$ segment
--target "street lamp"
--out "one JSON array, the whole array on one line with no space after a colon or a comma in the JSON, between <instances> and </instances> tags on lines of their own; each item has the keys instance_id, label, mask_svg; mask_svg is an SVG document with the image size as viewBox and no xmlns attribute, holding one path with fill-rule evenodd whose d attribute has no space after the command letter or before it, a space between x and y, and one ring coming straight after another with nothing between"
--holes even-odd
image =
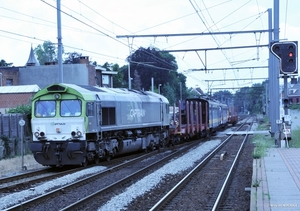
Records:
<instances>
[{"instance_id":1,"label":"street lamp","mask_svg":"<svg viewBox=\"0 0 300 211\"><path fill-rule=\"evenodd\" d=\"M161 93L160 89L161 89L162 84L160 84L158 85L158 89L159 95Z\"/></svg>"}]
</instances>

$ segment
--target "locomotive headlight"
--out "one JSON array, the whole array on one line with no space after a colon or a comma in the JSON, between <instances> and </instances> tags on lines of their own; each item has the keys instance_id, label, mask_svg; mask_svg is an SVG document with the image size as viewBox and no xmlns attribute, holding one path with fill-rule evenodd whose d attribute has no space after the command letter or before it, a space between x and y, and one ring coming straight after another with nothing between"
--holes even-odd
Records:
<instances>
[{"instance_id":1,"label":"locomotive headlight","mask_svg":"<svg viewBox=\"0 0 300 211\"><path fill-rule=\"evenodd\" d=\"M77 136L79 137L83 136L82 135L81 131L77 131Z\"/></svg>"},{"instance_id":2,"label":"locomotive headlight","mask_svg":"<svg viewBox=\"0 0 300 211\"><path fill-rule=\"evenodd\" d=\"M61 98L61 95L59 93L55 93L54 96L55 99L57 100Z\"/></svg>"},{"instance_id":3,"label":"locomotive headlight","mask_svg":"<svg viewBox=\"0 0 300 211\"><path fill-rule=\"evenodd\" d=\"M37 138L41 137L44 138L45 137L45 133L43 132L38 132L38 131L34 133L34 136Z\"/></svg>"},{"instance_id":4,"label":"locomotive headlight","mask_svg":"<svg viewBox=\"0 0 300 211\"><path fill-rule=\"evenodd\" d=\"M82 132L80 131L74 132L76 131L72 131L71 134L72 137L81 137L82 136Z\"/></svg>"},{"instance_id":5,"label":"locomotive headlight","mask_svg":"<svg viewBox=\"0 0 300 211\"><path fill-rule=\"evenodd\" d=\"M71 135L73 138L76 134L76 132L74 131L73 132L72 130Z\"/></svg>"}]
</instances>

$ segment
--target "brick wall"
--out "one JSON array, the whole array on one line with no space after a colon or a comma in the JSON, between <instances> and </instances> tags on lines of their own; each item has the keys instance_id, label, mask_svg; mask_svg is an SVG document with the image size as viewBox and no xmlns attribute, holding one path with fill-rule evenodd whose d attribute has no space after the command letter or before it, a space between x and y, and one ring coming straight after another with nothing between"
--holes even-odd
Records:
<instances>
[{"instance_id":1,"label":"brick wall","mask_svg":"<svg viewBox=\"0 0 300 211\"><path fill-rule=\"evenodd\" d=\"M2 74L2 83L0 83L1 84L3 85L1 86L5 86L7 85L6 82L7 79L11 79L13 83L12 85L19 85L19 68L15 67L10 67L8 68L1 68L0 71Z\"/></svg>"},{"instance_id":2,"label":"brick wall","mask_svg":"<svg viewBox=\"0 0 300 211\"><path fill-rule=\"evenodd\" d=\"M31 103L31 99L34 95L36 93L10 93L6 94L2 93L0 95L0 112L3 113L5 112L5 108L7 110L11 108L14 108L21 105L30 105Z\"/></svg>"},{"instance_id":3,"label":"brick wall","mask_svg":"<svg viewBox=\"0 0 300 211\"><path fill-rule=\"evenodd\" d=\"M89 84L87 85L94 86L97 84L95 80L96 75L96 71L95 66L87 64L88 78L89 82L88 82Z\"/></svg>"}]
</instances>

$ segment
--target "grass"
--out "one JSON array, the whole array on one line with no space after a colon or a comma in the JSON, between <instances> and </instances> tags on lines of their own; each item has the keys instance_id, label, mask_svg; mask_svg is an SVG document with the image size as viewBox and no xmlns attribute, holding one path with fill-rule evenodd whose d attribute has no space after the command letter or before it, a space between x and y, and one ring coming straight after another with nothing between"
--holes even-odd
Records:
<instances>
[{"instance_id":1,"label":"grass","mask_svg":"<svg viewBox=\"0 0 300 211\"><path fill-rule=\"evenodd\" d=\"M289 147L294 148L300 148L300 129L299 125L295 131L294 129L291 133L293 134L291 134L292 138L289 142Z\"/></svg>"},{"instance_id":2,"label":"grass","mask_svg":"<svg viewBox=\"0 0 300 211\"><path fill-rule=\"evenodd\" d=\"M0 160L0 177L12 173L21 172L22 170L22 158L21 156L17 156L17 157L5 159ZM32 153L27 155L24 155L24 166L26 166L28 170L42 167L42 165L38 164L33 157Z\"/></svg>"},{"instance_id":3,"label":"grass","mask_svg":"<svg viewBox=\"0 0 300 211\"><path fill-rule=\"evenodd\" d=\"M255 145L254 152L253 150L252 157L255 159L259 159L261 157L265 156L265 152L267 148L270 148L273 144L274 146L274 142L273 138L264 136L265 135L255 135L251 140Z\"/></svg>"},{"instance_id":4,"label":"grass","mask_svg":"<svg viewBox=\"0 0 300 211\"><path fill-rule=\"evenodd\" d=\"M274 137L267 137L263 135L255 135L251 140L255 145L255 147L252 155L254 159L258 159L263 156L265 156L265 153L266 149L271 147L274 146L275 142L275 141ZM298 128L293 130L291 133L292 138L289 142L289 147L292 148L300 148L300 126L298 126ZM270 125L267 118L264 118L264 119L258 126L256 130L269 130Z\"/></svg>"}]
</instances>

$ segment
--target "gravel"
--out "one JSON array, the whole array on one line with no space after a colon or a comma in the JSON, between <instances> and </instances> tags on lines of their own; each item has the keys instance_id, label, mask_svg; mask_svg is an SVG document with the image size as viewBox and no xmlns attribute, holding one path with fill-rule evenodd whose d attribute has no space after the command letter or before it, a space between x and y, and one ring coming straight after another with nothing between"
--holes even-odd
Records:
<instances>
[{"instance_id":1,"label":"gravel","mask_svg":"<svg viewBox=\"0 0 300 211\"><path fill-rule=\"evenodd\" d=\"M106 169L106 167L100 166L96 166L98 167L93 167L83 170L79 171L75 173L64 176L47 182L28 190L26 190L19 192L14 193L0 198L1 203L0 204L0 210L1 210L14 205L20 203L30 197L39 196L56 187L60 187L71 183L76 180L80 179L81 177L100 172Z\"/></svg>"},{"instance_id":2,"label":"gravel","mask_svg":"<svg viewBox=\"0 0 300 211\"><path fill-rule=\"evenodd\" d=\"M111 198L108 202L98 209L100 211L125 210L127 205L135 198L142 195L153 188L160 183L163 178L169 175L174 175L189 168L193 166L194 162L200 159L207 153L220 143L220 140L211 140L213 141L206 142L201 145L195 149L191 150L190 152L179 158L174 160L151 174L145 177L141 180L127 188L124 192Z\"/></svg>"},{"instance_id":3,"label":"gravel","mask_svg":"<svg viewBox=\"0 0 300 211\"><path fill-rule=\"evenodd\" d=\"M117 195L112 198L105 204L98 210L120 210L125 209L128 204L137 197L142 195L156 186L165 178L170 175L174 175L187 169L191 167L195 161L200 159L208 152L220 143L221 140L213 140L204 143L198 147L192 150L180 158L176 159L149 175L148 175L138 182L134 184L129 187L123 192ZM56 187L60 187L71 183L76 180L80 179L81 177L103 171L107 167L100 166L90 168L49 181L33 188L28 190L23 191L10 194L0 198L0 210L10 207L23 201L30 198L41 195L51 190Z\"/></svg>"}]
</instances>

